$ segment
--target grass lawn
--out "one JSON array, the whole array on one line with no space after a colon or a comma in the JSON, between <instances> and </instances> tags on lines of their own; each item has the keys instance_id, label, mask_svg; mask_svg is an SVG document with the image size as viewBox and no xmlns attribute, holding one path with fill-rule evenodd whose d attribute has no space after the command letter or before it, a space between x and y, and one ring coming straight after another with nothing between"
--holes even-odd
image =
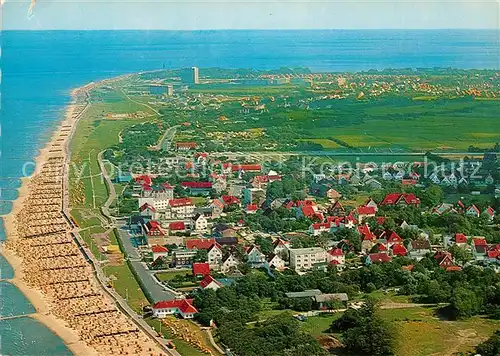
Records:
<instances>
[{"instance_id":1,"label":"grass lawn","mask_svg":"<svg viewBox=\"0 0 500 356\"><path fill-rule=\"evenodd\" d=\"M309 142L313 142L314 143L319 144L325 149L341 148L343 146L341 146L337 143L336 142L329 139L315 138L313 139L299 139L299 141Z\"/></svg>"},{"instance_id":2,"label":"grass lawn","mask_svg":"<svg viewBox=\"0 0 500 356\"><path fill-rule=\"evenodd\" d=\"M319 336L327 331L333 321L337 320L343 313L332 313L334 314L326 313L322 313L317 316L308 317L306 321L301 322L301 330L315 337Z\"/></svg>"},{"instance_id":3,"label":"grass lawn","mask_svg":"<svg viewBox=\"0 0 500 356\"><path fill-rule=\"evenodd\" d=\"M89 227L101 226L101 220L94 216L92 217L87 217L86 215L86 211L78 209L72 209L71 211L71 215L78 224L79 227L83 229Z\"/></svg>"},{"instance_id":4,"label":"grass lawn","mask_svg":"<svg viewBox=\"0 0 500 356\"><path fill-rule=\"evenodd\" d=\"M410 308L406 309L391 309L381 310L380 313L383 318L394 323L399 333L397 340L397 354L402 356L427 355L435 354L438 355L451 355L458 352L465 352L472 351L473 347L489 337L492 333L500 327L500 322L486 319L479 317L475 317L462 321L440 321L434 314L434 309L430 308Z\"/></svg>"},{"instance_id":5,"label":"grass lawn","mask_svg":"<svg viewBox=\"0 0 500 356\"><path fill-rule=\"evenodd\" d=\"M189 270L183 270L177 271L179 270L173 270L175 271L164 272L160 272L155 274L156 277L161 281L169 281L173 279L177 276L184 276L187 274L191 274L191 271Z\"/></svg>"},{"instance_id":6,"label":"grass lawn","mask_svg":"<svg viewBox=\"0 0 500 356\"><path fill-rule=\"evenodd\" d=\"M207 197L197 196L193 196L195 197L190 197L193 202L194 205L197 206L202 206L206 205L208 201Z\"/></svg>"},{"instance_id":7,"label":"grass lawn","mask_svg":"<svg viewBox=\"0 0 500 356\"><path fill-rule=\"evenodd\" d=\"M411 302L410 297L411 296L403 295L398 295L391 291L390 292L386 292L379 290L373 292L365 294L360 294L360 299L362 299L368 297L374 298L381 301L381 302L400 303L407 303Z\"/></svg>"},{"instance_id":8,"label":"grass lawn","mask_svg":"<svg viewBox=\"0 0 500 356\"><path fill-rule=\"evenodd\" d=\"M97 244L93 239L92 236L93 234L104 233L105 231L100 225L98 226L91 227L85 230L79 231L80 235L87 244L89 247L92 253L97 259L101 260L105 260L106 258L103 254L99 248Z\"/></svg>"},{"instance_id":9,"label":"grass lawn","mask_svg":"<svg viewBox=\"0 0 500 356\"><path fill-rule=\"evenodd\" d=\"M122 297L126 299L131 308L138 313L142 315L142 307L150 304L149 303L134 276L125 262L121 266L106 266L102 268L107 277L112 275L117 279L112 279L112 283L113 287Z\"/></svg>"},{"instance_id":10,"label":"grass lawn","mask_svg":"<svg viewBox=\"0 0 500 356\"><path fill-rule=\"evenodd\" d=\"M189 344L184 341L180 339L175 338L170 335L166 327L162 326L161 329L161 333L165 339L173 340L172 341L176 347L176 350L182 355L189 355L196 356L207 355L203 353ZM155 331L160 332L160 325L161 323L159 319L151 318L144 319Z\"/></svg>"}]
</instances>

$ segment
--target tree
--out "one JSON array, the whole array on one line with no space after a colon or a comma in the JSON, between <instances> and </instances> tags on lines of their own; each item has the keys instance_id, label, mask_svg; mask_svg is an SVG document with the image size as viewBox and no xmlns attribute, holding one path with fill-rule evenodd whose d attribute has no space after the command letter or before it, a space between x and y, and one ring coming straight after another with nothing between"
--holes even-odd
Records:
<instances>
[{"instance_id":1,"label":"tree","mask_svg":"<svg viewBox=\"0 0 500 356\"><path fill-rule=\"evenodd\" d=\"M329 332L335 332L342 331L342 338L348 352L359 354L380 356L384 355L393 355L395 346L395 330L381 318L377 314L377 308L375 302L369 299L360 310L348 309L341 318L332 323Z\"/></svg>"},{"instance_id":2,"label":"tree","mask_svg":"<svg viewBox=\"0 0 500 356\"><path fill-rule=\"evenodd\" d=\"M267 192L267 197L271 199L274 199L281 198L285 197L284 186L283 182L281 181L273 181L268 185Z\"/></svg>"},{"instance_id":3,"label":"tree","mask_svg":"<svg viewBox=\"0 0 500 356\"><path fill-rule=\"evenodd\" d=\"M473 255L472 257L471 251L464 247L461 247L455 244L453 244L448 250L453 256L456 261L461 264L464 264L472 259Z\"/></svg>"},{"instance_id":4,"label":"tree","mask_svg":"<svg viewBox=\"0 0 500 356\"><path fill-rule=\"evenodd\" d=\"M429 302L438 303L445 302L449 300L450 296L450 288L449 284L445 282L440 284L437 280L433 280L428 283L427 289L427 295Z\"/></svg>"},{"instance_id":5,"label":"tree","mask_svg":"<svg viewBox=\"0 0 500 356\"><path fill-rule=\"evenodd\" d=\"M476 294L476 293L461 286L454 288L451 298L450 302L451 302L450 306L453 314L456 318L467 318L475 315L480 312L482 304L482 300Z\"/></svg>"},{"instance_id":6,"label":"tree","mask_svg":"<svg viewBox=\"0 0 500 356\"><path fill-rule=\"evenodd\" d=\"M392 231L396 229L396 224L393 218L389 217L386 217L383 223L383 228L384 226L385 230Z\"/></svg>"},{"instance_id":7,"label":"tree","mask_svg":"<svg viewBox=\"0 0 500 356\"><path fill-rule=\"evenodd\" d=\"M496 356L500 355L500 330L497 330L491 337L482 343L477 346L475 350L477 354L481 355L482 356Z\"/></svg>"},{"instance_id":8,"label":"tree","mask_svg":"<svg viewBox=\"0 0 500 356\"><path fill-rule=\"evenodd\" d=\"M207 262L208 258L208 251L203 249L197 251L195 256L194 257L194 262Z\"/></svg>"},{"instance_id":9,"label":"tree","mask_svg":"<svg viewBox=\"0 0 500 356\"><path fill-rule=\"evenodd\" d=\"M274 250L273 241L270 237L266 237L258 236L255 239L255 244L258 245L262 253L266 255L270 255Z\"/></svg>"},{"instance_id":10,"label":"tree","mask_svg":"<svg viewBox=\"0 0 500 356\"><path fill-rule=\"evenodd\" d=\"M347 349L352 352L358 354L378 356L394 355L395 345L394 338L395 332L385 320L375 316L371 319L366 320L365 324L358 327L352 328L343 333L343 339Z\"/></svg>"},{"instance_id":11,"label":"tree","mask_svg":"<svg viewBox=\"0 0 500 356\"><path fill-rule=\"evenodd\" d=\"M437 185L432 185L424 191L421 198L421 201L423 205L430 207L434 206L442 202L444 195L442 189Z\"/></svg>"}]
</instances>

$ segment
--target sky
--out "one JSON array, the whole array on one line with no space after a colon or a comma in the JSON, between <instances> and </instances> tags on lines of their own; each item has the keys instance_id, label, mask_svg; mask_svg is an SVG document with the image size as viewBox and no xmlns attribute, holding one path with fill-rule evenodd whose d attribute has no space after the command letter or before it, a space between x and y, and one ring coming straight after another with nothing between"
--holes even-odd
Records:
<instances>
[{"instance_id":1,"label":"sky","mask_svg":"<svg viewBox=\"0 0 500 356\"><path fill-rule=\"evenodd\" d=\"M0 0L5 1L2 11L2 29L7 30L17 29L24 30L109 30L116 29L179 30L242 29L449 29L500 29L500 0L422 0L418 1L400 0L345 0L341 1L333 0L273 0L265 1L245 0L47 0L37 0L33 13L28 15L30 0Z\"/></svg>"}]
</instances>

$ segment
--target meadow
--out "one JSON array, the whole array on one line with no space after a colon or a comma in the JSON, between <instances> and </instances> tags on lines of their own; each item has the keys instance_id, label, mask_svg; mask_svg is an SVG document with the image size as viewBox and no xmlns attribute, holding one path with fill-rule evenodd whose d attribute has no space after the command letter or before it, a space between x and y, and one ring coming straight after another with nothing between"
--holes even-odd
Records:
<instances>
[{"instance_id":1,"label":"meadow","mask_svg":"<svg viewBox=\"0 0 500 356\"><path fill-rule=\"evenodd\" d=\"M368 151L377 149L416 152L452 150L462 152L473 146L483 149L492 148L500 139L500 129L498 123L500 108L497 101L489 100L476 100L470 97L448 98L439 98L432 100L414 100L408 97L394 95L360 100L350 98L339 100L324 100L316 98L305 108L297 104L285 107L280 99L271 100L271 94L261 91L259 98L266 106L266 110L241 113L241 106L230 101L222 104L220 109L204 109L203 112L194 111L182 116L182 120L192 121L198 124L194 134L197 139L209 143L210 139L204 137L209 132L228 132L230 139L223 143L228 147L251 147L255 151L257 146L264 147L270 144L278 144L277 150L290 150L295 145L308 143L312 146L303 150L335 150L344 149ZM264 133L263 137L253 141L253 145L245 145L244 140L236 136L231 139L231 133L258 129ZM286 96L288 101L293 103L307 97L306 93L293 91L284 86L281 90L281 96ZM256 95L258 89L239 92L239 99L246 95ZM218 118L222 115L228 118L222 122ZM194 88L193 93L200 92ZM178 134L184 134L181 129Z\"/></svg>"}]
</instances>

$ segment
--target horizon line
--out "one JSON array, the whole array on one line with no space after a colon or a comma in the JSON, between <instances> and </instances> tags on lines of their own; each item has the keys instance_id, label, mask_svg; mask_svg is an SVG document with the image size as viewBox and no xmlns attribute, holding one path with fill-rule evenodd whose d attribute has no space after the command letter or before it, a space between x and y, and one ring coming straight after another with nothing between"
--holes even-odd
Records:
<instances>
[{"instance_id":1,"label":"horizon line","mask_svg":"<svg viewBox=\"0 0 500 356\"><path fill-rule=\"evenodd\" d=\"M117 31L115 32L125 31L176 32L202 32L225 31L495 31L500 32L500 28L472 28L457 28L259 28L237 29L228 28L200 29L154 29L134 28L112 29L28 29L0 29L0 33L5 32L54 32L63 31L72 32L83 31L90 32Z\"/></svg>"}]
</instances>

